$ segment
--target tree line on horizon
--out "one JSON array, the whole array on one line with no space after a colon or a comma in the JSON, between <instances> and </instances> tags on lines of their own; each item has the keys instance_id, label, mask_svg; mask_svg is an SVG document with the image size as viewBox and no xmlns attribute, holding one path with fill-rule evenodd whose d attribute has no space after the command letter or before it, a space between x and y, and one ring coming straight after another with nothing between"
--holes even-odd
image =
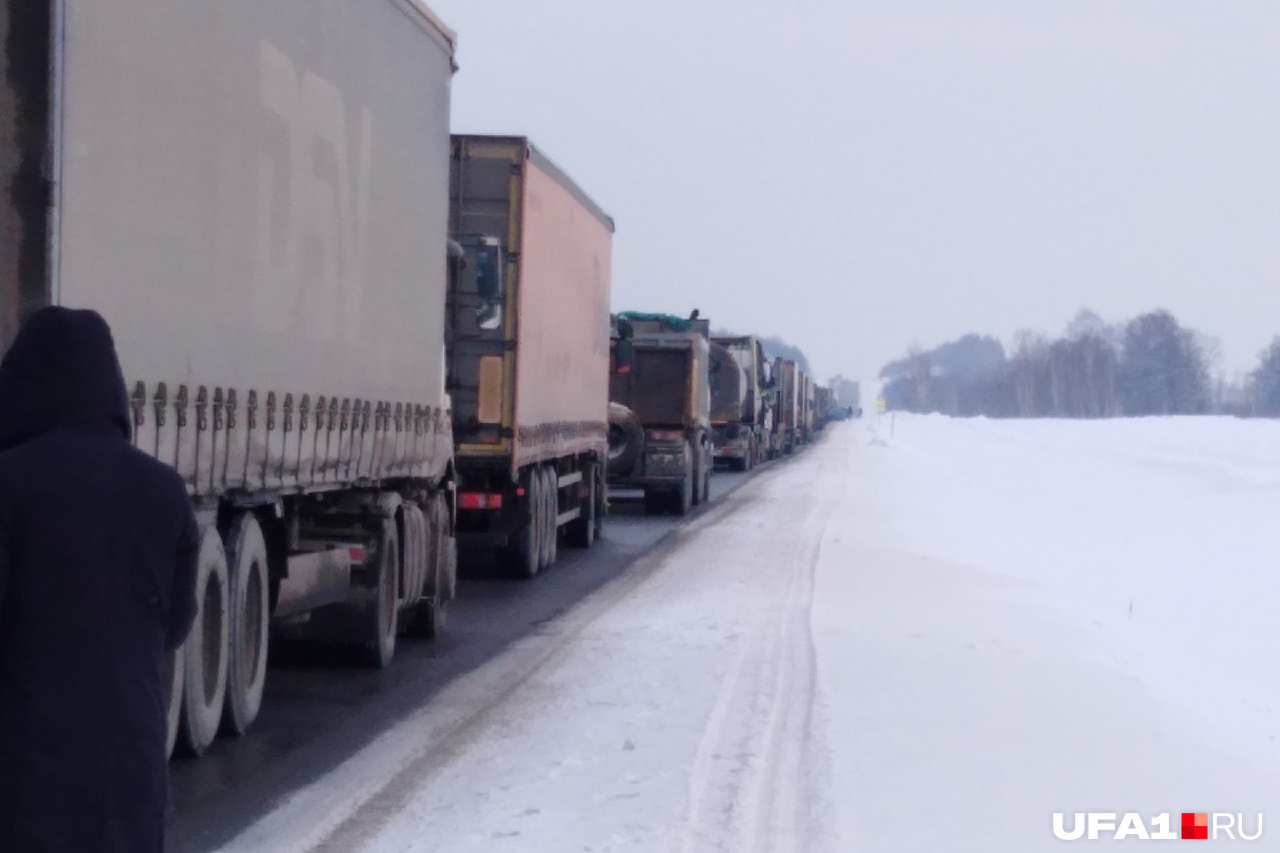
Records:
<instances>
[{"instance_id":1,"label":"tree line on horizon","mask_svg":"<svg viewBox=\"0 0 1280 853\"><path fill-rule=\"evenodd\" d=\"M995 336L970 334L927 351L913 345L906 356L886 365L880 373L887 408L922 413L934 412L957 416L1093 418L1156 415L1230 414L1239 416L1280 417L1280 335L1259 356L1258 366L1246 376L1231 380L1212 371L1219 357L1217 341L1180 324L1171 313L1161 308L1120 323L1108 324L1091 311L1082 311L1068 325L1063 335L1054 339L1029 330L1017 333L1010 353Z\"/></svg>"}]
</instances>

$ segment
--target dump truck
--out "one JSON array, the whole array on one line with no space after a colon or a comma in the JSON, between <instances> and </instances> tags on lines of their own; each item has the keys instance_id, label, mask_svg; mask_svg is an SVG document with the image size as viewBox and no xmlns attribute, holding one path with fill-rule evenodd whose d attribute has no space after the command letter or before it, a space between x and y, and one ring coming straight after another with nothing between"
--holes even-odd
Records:
<instances>
[{"instance_id":1,"label":"dump truck","mask_svg":"<svg viewBox=\"0 0 1280 853\"><path fill-rule=\"evenodd\" d=\"M448 302L448 387L453 400L453 427L458 478L458 536L466 547L492 553L518 576L530 578L556 561L561 537L572 547L590 547L600 529L605 514L608 429L612 219L563 171L525 137L453 136L450 163L450 229L459 251Z\"/></svg>"},{"instance_id":2,"label":"dump truck","mask_svg":"<svg viewBox=\"0 0 1280 853\"><path fill-rule=\"evenodd\" d=\"M21 318L48 304L97 309L111 325L127 381L134 444L183 476L200 525L197 626L165 675L172 741L199 755L221 730L244 733L260 712L271 633L358 643L378 667L389 663L401 632L436 633L455 587L451 418L444 371L450 96L456 38L426 6L416 0L291 0L177 4L160 0L5 0L0 21L9 72L0 87L0 223L0 349L9 346Z\"/></svg>"},{"instance_id":3,"label":"dump truck","mask_svg":"<svg viewBox=\"0 0 1280 853\"><path fill-rule=\"evenodd\" d=\"M685 320L662 314L621 313L616 317L609 371L612 447L608 480L610 486L643 490L646 512L655 513L667 510L683 515L708 498L713 460L710 427L710 347L709 322L698 319Z\"/></svg>"},{"instance_id":4,"label":"dump truck","mask_svg":"<svg viewBox=\"0 0 1280 853\"><path fill-rule=\"evenodd\" d=\"M712 431L715 460L741 471L746 471L768 458L770 446L771 411L764 396L770 386L769 364L759 339L752 336L712 337L711 365L710 369L712 402L711 409Z\"/></svg>"},{"instance_id":5,"label":"dump truck","mask_svg":"<svg viewBox=\"0 0 1280 853\"><path fill-rule=\"evenodd\" d=\"M800 419L799 423L800 443L805 444L811 443L815 437L815 422L816 406L814 389L815 385L810 374L805 371L800 371L800 380L799 384L800 396Z\"/></svg>"},{"instance_id":6,"label":"dump truck","mask_svg":"<svg viewBox=\"0 0 1280 853\"><path fill-rule=\"evenodd\" d=\"M784 455L790 455L795 451L802 439L801 431L802 419L800 404L801 398L800 388L802 383L803 376L797 365L793 360L778 358L775 362L777 421L779 429L779 452Z\"/></svg>"}]
</instances>

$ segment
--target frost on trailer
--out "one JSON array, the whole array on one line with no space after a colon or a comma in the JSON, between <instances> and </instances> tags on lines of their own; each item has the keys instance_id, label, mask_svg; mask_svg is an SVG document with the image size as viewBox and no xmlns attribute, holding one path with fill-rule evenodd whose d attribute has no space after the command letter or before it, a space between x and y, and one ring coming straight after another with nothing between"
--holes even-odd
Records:
<instances>
[{"instance_id":1,"label":"frost on trailer","mask_svg":"<svg viewBox=\"0 0 1280 853\"><path fill-rule=\"evenodd\" d=\"M200 579L201 621L170 681L171 719L188 751L200 753L222 725L243 732L261 705L270 615L282 631L364 644L378 665L390 660L400 627L437 631L453 587L450 403L444 389L443 324L446 278L448 135L454 36L417 0L294 0L180 5L156 0L67 0L54 3L7 3L6 57L12 70L0 106L5 111L0 159L7 178L28 187L37 152L53 152L44 199L16 193L5 208L0 296L6 341L16 310L51 303L97 309L113 327L127 379L137 446L179 470L203 522ZM39 44L55 44L55 55L40 63ZM48 219L33 211L46 200Z\"/></svg>"}]
</instances>

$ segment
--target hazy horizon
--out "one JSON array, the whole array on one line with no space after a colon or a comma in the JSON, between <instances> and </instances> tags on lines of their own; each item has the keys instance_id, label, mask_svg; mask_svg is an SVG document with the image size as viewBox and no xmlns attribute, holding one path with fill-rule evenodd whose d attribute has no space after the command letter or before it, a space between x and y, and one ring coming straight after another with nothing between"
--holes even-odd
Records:
<instances>
[{"instance_id":1,"label":"hazy horizon","mask_svg":"<svg viewBox=\"0 0 1280 853\"><path fill-rule=\"evenodd\" d=\"M527 134L615 218L614 308L686 313L696 307L717 326L781 337L806 351L818 375L871 376L915 341L926 349L966 333L991 334L1008 345L1019 328L1057 335L1081 308L1114 322L1160 307L1221 342L1224 372L1247 371L1280 327L1280 116L1280 5L1255 1L1206 4L1182 0L1040 4L999 0L874 3L809 0L792 6L720 0L621 7L576 0L554 4L427 0L460 37L453 112L456 131Z\"/></svg>"}]
</instances>

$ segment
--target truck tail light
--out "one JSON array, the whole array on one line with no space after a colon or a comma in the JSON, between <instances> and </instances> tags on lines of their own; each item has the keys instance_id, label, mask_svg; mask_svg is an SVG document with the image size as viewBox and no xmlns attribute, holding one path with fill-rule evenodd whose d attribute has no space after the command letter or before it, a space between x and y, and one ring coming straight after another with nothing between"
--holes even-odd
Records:
<instances>
[{"instance_id":1,"label":"truck tail light","mask_svg":"<svg viewBox=\"0 0 1280 853\"><path fill-rule=\"evenodd\" d=\"M459 508L469 510L501 509L503 502L502 494L493 494L470 492L459 493L458 500Z\"/></svg>"},{"instance_id":2,"label":"truck tail light","mask_svg":"<svg viewBox=\"0 0 1280 853\"><path fill-rule=\"evenodd\" d=\"M353 545L348 548L349 554L349 558L352 564L363 564L367 558L367 552L365 547L360 545Z\"/></svg>"},{"instance_id":3,"label":"truck tail light","mask_svg":"<svg viewBox=\"0 0 1280 853\"><path fill-rule=\"evenodd\" d=\"M652 442L658 442L679 443L684 440L684 436L680 431L672 430L648 430L646 433L646 440Z\"/></svg>"}]
</instances>

